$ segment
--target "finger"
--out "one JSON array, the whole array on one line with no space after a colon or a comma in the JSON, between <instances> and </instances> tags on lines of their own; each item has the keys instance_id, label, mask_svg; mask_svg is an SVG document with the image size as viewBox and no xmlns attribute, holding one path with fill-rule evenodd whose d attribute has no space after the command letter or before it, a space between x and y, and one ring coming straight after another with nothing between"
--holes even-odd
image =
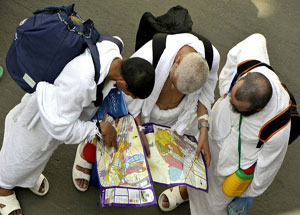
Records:
<instances>
[{"instance_id":1,"label":"finger","mask_svg":"<svg viewBox=\"0 0 300 215\"><path fill-rule=\"evenodd\" d=\"M115 120L115 125L117 126L119 121L119 117L116 117Z\"/></svg>"},{"instance_id":2,"label":"finger","mask_svg":"<svg viewBox=\"0 0 300 215\"><path fill-rule=\"evenodd\" d=\"M211 155L209 149L208 148L208 152L206 149L204 153L206 154L204 155L207 167L208 168L209 168L211 159Z\"/></svg>"},{"instance_id":3,"label":"finger","mask_svg":"<svg viewBox=\"0 0 300 215\"><path fill-rule=\"evenodd\" d=\"M207 167L208 168L209 168L211 159L210 156L205 155L205 159Z\"/></svg>"},{"instance_id":4,"label":"finger","mask_svg":"<svg viewBox=\"0 0 300 215\"><path fill-rule=\"evenodd\" d=\"M144 142L144 147L146 152L146 156L149 158L151 158L151 156L149 144L147 140L145 138L143 142Z\"/></svg>"},{"instance_id":5,"label":"finger","mask_svg":"<svg viewBox=\"0 0 300 215\"><path fill-rule=\"evenodd\" d=\"M200 155L201 149L201 147L198 143L197 149L195 154L195 158L198 159Z\"/></svg>"},{"instance_id":6,"label":"finger","mask_svg":"<svg viewBox=\"0 0 300 215\"><path fill-rule=\"evenodd\" d=\"M111 142L113 141L111 141L109 136L105 135L103 138L103 142L106 147L111 147L112 143Z\"/></svg>"},{"instance_id":7,"label":"finger","mask_svg":"<svg viewBox=\"0 0 300 215\"><path fill-rule=\"evenodd\" d=\"M146 151L146 156L149 158L151 158L151 155L149 145L147 145L146 147L145 145Z\"/></svg>"},{"instance_id":8,"label":"finger","mask_svg":"<svg viewBox=\"0 0 300 215\"><path fill-rule=\"evenodd\" d=\"M112 146L117 150L118 150L118 144L115 138L112 142Z\"/></svg>"}]
</instances>

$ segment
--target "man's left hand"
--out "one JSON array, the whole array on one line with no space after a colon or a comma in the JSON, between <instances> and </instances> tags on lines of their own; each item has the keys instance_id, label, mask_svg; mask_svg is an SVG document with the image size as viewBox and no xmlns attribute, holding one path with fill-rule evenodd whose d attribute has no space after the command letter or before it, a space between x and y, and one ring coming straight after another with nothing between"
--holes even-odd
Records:
<instances>
[{"instance_id":1,"label":"man's left hand","mask_svg":"<svg viewBox=\"0 0 300 215\"><path fill-rule=\"evenodd\" d=\"M204 127L203 126L200 130L200 134L199 136L197 148L196 153L196 159L200 156L200 152L202 149L204 153L204 157L207 165L207 169L210 166L211 156L208 141L208 128Z\"/></svg>"}]
</instances>

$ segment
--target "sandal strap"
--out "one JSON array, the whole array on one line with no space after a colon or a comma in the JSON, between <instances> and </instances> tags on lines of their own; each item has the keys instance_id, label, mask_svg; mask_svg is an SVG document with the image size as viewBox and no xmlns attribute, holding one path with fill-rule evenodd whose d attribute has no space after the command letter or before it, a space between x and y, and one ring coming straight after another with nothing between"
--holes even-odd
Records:
<instances>
[{"instance_id":1,"label":"sandal strap","mask_svg":"<svg viewBox=\"0 0 300 215\"><path fill-rule=\"evenodd\" d=\"M45 179L45 176L42 174L41 174L38 179L35 185L31 188L30 189L32 190L39 191L40 188L44 179Z\"/></svg>"},{"instance_id":2,"label":"sandal strap","mask_svg":"<svg viewBox=\"0 0 300 215\"><path fill-rule=\"evenodd\" d=\"M0 204L2 204L6 206L0 209L1 214L4 215L8 215L12 212L17 210L21 210L21 208L19 202L16 197L15 193L11 194L13 195L5 196L0 196Z\"/></svg>"},{"instance_id":3,"label":"sandal strap","mask_svg":"<svg viewBox=\"0 0 300 215\"><path fill-rule=\"evenodd\" d=\"M42 174L41 173L36 183L33 187L30 188L31 191L37 195L41 196L46 195L49 189L49 183L46 177ZM43 182L44 182L44 191L43 193L39 193L41 192L39 191Z\"/></svg>"},{"instance_id":4,"label":"sandal strap","mask_svg":"<svg viewBox=\"0 0 300 215\"><path fill-rule=\"evenodd\" d=\"M184 202L184 201L181 196L179 188L179 186L175 186L172 190L172 192L169 188L168 192L169 190L168 194L170 195L166 195L169 201L169 208L174 208L178 206L180 204Z\"/></svg>"},{"instance_id":5,"label":"sandal strap","mask_svg":"<svg viewBox=\"0 0 300 215\"><path fill-rule=\"evenodd\" d=\"M74 171L74 177L75 181L77 179L83 179L89 181L90 179L90 175L89 174L85 174L85 173L80 171L76 169L78 171Z\"/></svg>"},{"instance_id":6,"label":"sandal strap","mask_svg":"<svg viewBox=\"0 0 300 215\"><path fill-rule=\"evenodd\" d=\"M88 169L92 169L92 163L87 162L86 160L81 157L81 154L86 144L87 143L83 142L79 144L78 147L78 152L76 152L76 165L77 165L84 168Z\"/></svg>"}]
</instances>

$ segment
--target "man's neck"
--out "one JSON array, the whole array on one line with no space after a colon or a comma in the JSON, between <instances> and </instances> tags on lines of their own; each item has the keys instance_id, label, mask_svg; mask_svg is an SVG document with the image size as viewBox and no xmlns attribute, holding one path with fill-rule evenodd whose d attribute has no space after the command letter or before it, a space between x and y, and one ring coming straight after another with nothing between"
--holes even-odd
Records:
<instances>
[{"instance_id":1,"label":"man's neck","mask_svg":"<svg viewBox=\"0 0 300 215\"><path fill-rule=\"evenodd\" d=\"M121 71L122 59L118 58L115 58L112 62L110 66L110 67L107 77L106 76L105 80L112 80L116 81L120 79L122 77L121 75Z\"/></svg>"},{"instance_id":2,"label":"man's neck","mask_svg":"<svg viewBox=\"0 0 300 215\"><path fill-rule=\"evenodd\" d=\"M158 99L156 103L158 107L162 110L165 110L172 109L178 106L184 96L184 94L183 94L176 89L177 88L172 87L172 82L169 75L161 91Z\"/></svg>"}]
</instances>

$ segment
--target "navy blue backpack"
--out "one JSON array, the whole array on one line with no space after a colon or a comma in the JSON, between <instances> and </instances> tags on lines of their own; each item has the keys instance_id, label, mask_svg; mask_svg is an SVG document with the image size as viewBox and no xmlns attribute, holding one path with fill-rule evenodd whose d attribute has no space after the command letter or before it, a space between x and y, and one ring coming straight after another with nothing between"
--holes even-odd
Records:
<instances>
[{"instance_id":1,"label":"navy blue backpack","mask_svg":"<svg viewBox=\"0 0 300 215\"><path fill-rule=\"evenodd\" d=\"M102 35L95 29L93 21L89 19L84 22L80 16L74 10L74 4L69 6L55 7L48 7L44 9L35 11L32 16L27 19L23 20L17 28L14 39L8 52L6 58L6 64L8 72L22 89L29 93L34 93L38 82L43 81L53 83L66 64L74 58L82 53L86 48L90 48L95 68L95 81L97 84L100 74L100 64L99 53L96 46L97 41L109 40L117 44L121 52L123 47L122 42L113 37ZM82 25L73 24L71 16L75 17L81 21Z\"/></svg>"}]
</instances>

